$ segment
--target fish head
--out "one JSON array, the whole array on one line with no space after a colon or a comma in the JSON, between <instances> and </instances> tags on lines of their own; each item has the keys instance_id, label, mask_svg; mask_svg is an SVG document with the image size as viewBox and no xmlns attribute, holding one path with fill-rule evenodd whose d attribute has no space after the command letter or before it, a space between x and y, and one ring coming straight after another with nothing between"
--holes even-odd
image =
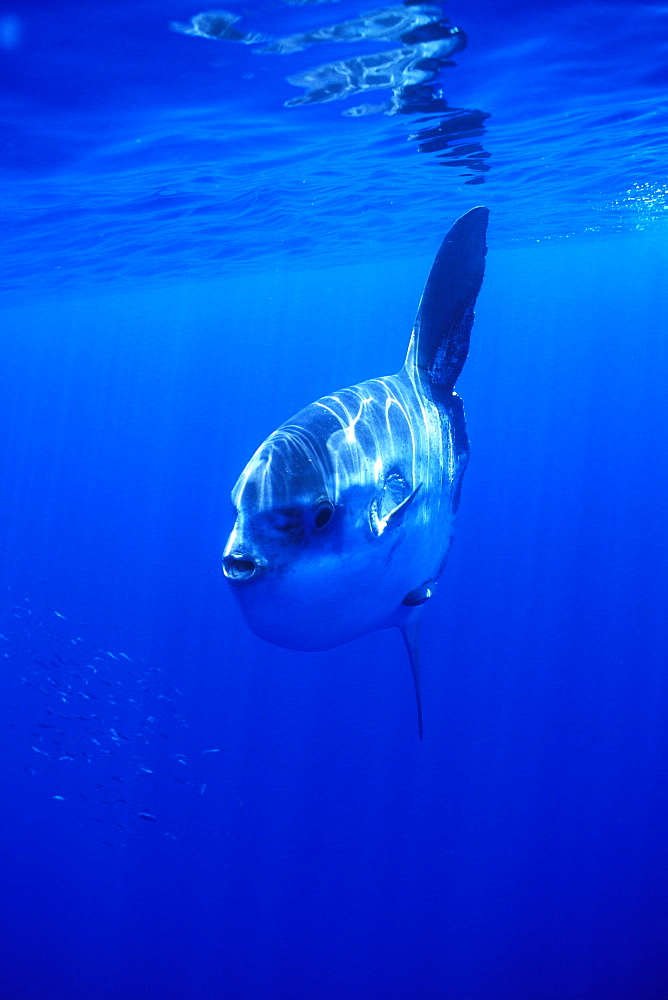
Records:
<instances>
[{"instance_id":1,"label":"fish head","mask_svg":"<svg viewBox=\"0 0 668 1000\"><path fill-rule=\"evenodd\" d=\"M423 507L419 486L411 483L407 471L389 454L383 464L382 441L359 422L354 431L318 402L311 405L267 438L244 469L231 494L237 517L223 554L223 572L233 588L249 626L256 634L275 644L294 649L327 649L392 623L404 595L416 585L415 569L404 551L416 513Z\"/></svg>"}]
</instances>

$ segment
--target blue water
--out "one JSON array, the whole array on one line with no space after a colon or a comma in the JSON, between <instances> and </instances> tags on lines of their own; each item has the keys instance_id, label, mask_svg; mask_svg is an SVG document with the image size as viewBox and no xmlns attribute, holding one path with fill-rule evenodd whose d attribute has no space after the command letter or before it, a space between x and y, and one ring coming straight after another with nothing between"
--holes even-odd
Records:
<instances>
[{"instance_id":1,"label":"blue water","mask_svg":"<svg viewBox=\"0 0 668 1000\"><path fill-rule=\"evenodd\" d=\"M358 1000L664 1000L668 993L668 685L667 378L666 91L667 8L659 3L452 4L437 16L465 32L469 43L416 92L374 90L300 106L283 106L304 92L285 78L407 42L325 41L286 55L170 30L172 20L186 26L200 8L159 3L23 3L0 10L5 112L0 393L0 740L2 755L0 996L9 1000ZM228 492L253 449L286 417L325 392L399 368L433 252L455 216L477 203L492 208L487 271L460 390L472 447L450 564L424 618L424 741L418 741L411 678L399 633L380 632L326 653L295 653L265 644L249 632L220 572L220 555L233 519ZM284 38L359 19L364 5L267 3L233 9L235 31ZM377 113L340 114L373 103Z\"/></svg>"}]
</instances>

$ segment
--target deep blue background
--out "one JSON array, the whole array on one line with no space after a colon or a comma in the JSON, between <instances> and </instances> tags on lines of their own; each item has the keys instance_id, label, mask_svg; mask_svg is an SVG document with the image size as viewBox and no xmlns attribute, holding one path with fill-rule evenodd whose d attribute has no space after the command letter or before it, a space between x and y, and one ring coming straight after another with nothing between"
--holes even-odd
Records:
<instances>
[{"instance_id":1,"label":"deep blue background","mask_svg":"<svg viewBox=\"0 0 668 1000\"><path fill-rule=\"evenodd\" d=\"M229 489L252 450L279 421L324 392L399 368L430 258L314 271L289 267L212 283L29 304L3 312L0 411L0 551L2 555L3 785L0 993L11 1000L343 998L490 1000L663 1000L668 993L667 761L668 745L666 462L666 250L660 232L592 242L490 251L468 364L460 381L472 444L455 544L440 592L424 615L425 740L417 741L411 679L398 633L379 633L329 653L299 654L271 647L249 634L219 572L220 552L230 526ZM115 705L82 702L77 683L106 653ZM104 756L90 738L113 725L126 734ZM36 681L45 648L54 682ZM45 728L55 717L60 746ZM141 683L140 705L127 699Z\"/></svg>"}]
</instances>

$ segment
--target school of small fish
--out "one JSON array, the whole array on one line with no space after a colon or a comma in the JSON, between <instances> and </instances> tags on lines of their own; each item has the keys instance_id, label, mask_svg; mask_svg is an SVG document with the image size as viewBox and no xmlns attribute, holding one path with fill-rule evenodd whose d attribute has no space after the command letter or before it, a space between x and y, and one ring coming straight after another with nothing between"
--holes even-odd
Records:
<instances>
[{"instance_id":1,"label":"school of small fish","mask_svg":"<svg viewBox=\"0 0 668 1000\"><path fill-rule=\"evenodd\" d=\"M115 849L127 846L133 836L150 824L160 836L170 841L178 840L178 822L189 804L195 809L209 788L219 788L225 746L197 746L191 740L188 722L178 709L181 692L159 665L148 665L123 650L103 648L89 638L87 625L73 621L65 610L46 607L8 589L0 598L0 664L4 695L2 718L14 732L12 766L20 768L37 796L68 812L69 821L77 827L90 825L91 834L102 846Z\"/></svg>"}]
</instances>

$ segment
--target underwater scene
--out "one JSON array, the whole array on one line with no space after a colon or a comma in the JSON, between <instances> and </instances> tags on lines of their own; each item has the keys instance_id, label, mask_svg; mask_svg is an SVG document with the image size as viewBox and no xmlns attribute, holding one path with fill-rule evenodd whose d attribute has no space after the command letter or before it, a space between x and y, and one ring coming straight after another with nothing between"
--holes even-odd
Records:
<instances>
[{"instance_id":1,"label":"underwater scene","mask_svg":"<svg viewBox=\"0 0 668 1000\"><path fill-rule=\"evenodd\" d=\"M668 972L668 4L659 0L572 0L367 3L354 0L223 0L224 9L180 0L4 0L0 6L2 274L0 280L0 743L2 750L0 1000L667 1000Z\"/></svg>"}]
</instances>

